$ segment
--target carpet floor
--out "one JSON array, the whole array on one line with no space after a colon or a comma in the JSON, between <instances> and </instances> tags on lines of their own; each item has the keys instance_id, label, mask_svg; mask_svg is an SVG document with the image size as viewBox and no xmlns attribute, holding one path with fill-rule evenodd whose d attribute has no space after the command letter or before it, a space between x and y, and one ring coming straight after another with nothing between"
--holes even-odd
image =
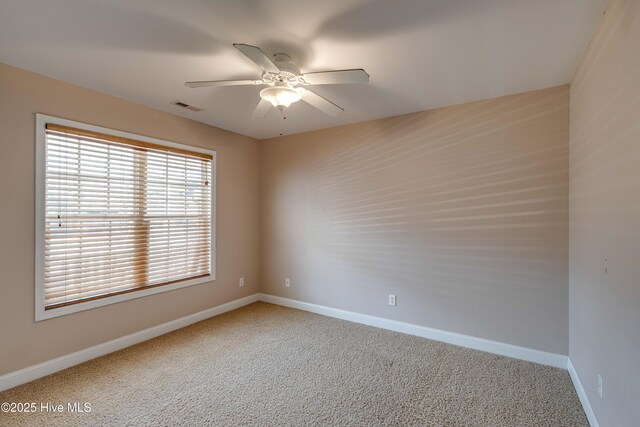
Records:
<instances>
[{"instance_id":1,"label":"carpet floor","mask_svg":"<svg viewBox=\"0 0 640 427\"><path fill-rule=\"evenodd\" d=\"M269 304L256 303L0 393L0 402L46 402L65 405L65 413L0 414L0 426L234 426L238 425L283 426L589 426L566 371ZM90 413L67 413L67 402L90 403Z\"/></svg>"}]
</instances>

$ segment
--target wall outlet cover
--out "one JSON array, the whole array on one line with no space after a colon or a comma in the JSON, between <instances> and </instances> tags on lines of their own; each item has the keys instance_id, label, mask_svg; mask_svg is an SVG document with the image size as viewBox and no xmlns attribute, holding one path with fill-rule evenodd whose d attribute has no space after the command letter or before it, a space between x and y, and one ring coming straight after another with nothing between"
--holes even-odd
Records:
<instances>
[{"instance_id":1,"label":"wall outlet cover","mask_svg":"<svg viewBox=\"0 0 640 427\"><path fill-rule=\"evenodd\" d=\"M603 396L603 382L602 378L600 374L598 374L598 385L597 389L599 397L602 398Z\"/></svg>"}]
</instances>

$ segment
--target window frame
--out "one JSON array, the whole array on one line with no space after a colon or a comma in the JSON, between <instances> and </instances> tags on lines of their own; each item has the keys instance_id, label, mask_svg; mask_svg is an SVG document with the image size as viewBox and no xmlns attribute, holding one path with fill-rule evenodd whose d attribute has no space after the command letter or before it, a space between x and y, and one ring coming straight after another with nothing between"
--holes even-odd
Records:
<instances>
[{"instance_id":1,"label":"window frame","mask_svg":"<svg viewBox=\"0 0 640 427\"><path fill-rule=\"evenodd\" d=\"M35 171L35 322L122 302L147 296L205 283L210 283L216 281L216 198L216 186L217 158L216 151L140 135L97 126L43 114L37 113L35 135L36 142ZM211 185L210 260L211 271L208 277L193 278L165 285L146 288L129 292L45 310L45 239L46 217L46 123L56 124L89 131L180 149L211 155Z\"/></svg>"}]
</instances>

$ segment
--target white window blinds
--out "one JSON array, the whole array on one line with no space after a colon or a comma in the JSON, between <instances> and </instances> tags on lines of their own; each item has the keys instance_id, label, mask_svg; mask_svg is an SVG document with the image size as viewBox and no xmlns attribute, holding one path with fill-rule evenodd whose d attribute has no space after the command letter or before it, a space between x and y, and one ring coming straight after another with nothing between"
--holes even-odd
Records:
<instances>
[{"instance_id":1,"label":"white window blinds","mask_svg":"<svg viewBox=\"0 0 640 427\"><path fill-rule=\"evenodd\" d=\"M45 173L44 285L45 310L91 300L211 275L212 194L211 181L213 163L211 155L48 123L45 132L46 158Z\"/></svg>"}]
</instances>

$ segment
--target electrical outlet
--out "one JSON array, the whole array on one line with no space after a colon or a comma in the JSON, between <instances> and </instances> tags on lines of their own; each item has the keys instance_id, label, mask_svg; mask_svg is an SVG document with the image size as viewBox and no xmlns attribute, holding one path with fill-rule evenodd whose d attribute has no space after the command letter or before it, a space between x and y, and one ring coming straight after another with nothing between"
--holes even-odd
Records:
<instances>
[{"instance_id":1,"label":"electrical outlet","mask_svg":"<svg viewBox=\"0 0 640 427\"><path fill-rule=\"evenodd\" d=\"M244 277L241 277L239 280L239 287L244 287L245 283Z\"/></svg>"},{"instance_id":2,"label":"electrical outlet","mask_svg":"<svg viewBox=\"0 0 640 427\"><path fill-rule=\"evenodd\" d=\"M290 278L286 278L285 281L285 285L286 287L290 287Z\"/></svg>"},{"instance_id":3,"label":"electrical outlet","mask_svg":"<svg viewBox=\"0 0 640 427\"><path fill-rule=\"evenodd\" d=\"M396 306L396 295L392 294L389 294L388 299L388 304L392 306Z\"/></svg>"},{"instance_id":4,"label":"electrical outlet","mask_svg":"<svg viewBox=\"0 0 640 427\"><path fill-rule=\"evenodd\" d=\"M603 382L602 378L600 374L598 374L598 387L597 389L599 397L602 398L603 396Z\"/></svg>"}]
</instances>

